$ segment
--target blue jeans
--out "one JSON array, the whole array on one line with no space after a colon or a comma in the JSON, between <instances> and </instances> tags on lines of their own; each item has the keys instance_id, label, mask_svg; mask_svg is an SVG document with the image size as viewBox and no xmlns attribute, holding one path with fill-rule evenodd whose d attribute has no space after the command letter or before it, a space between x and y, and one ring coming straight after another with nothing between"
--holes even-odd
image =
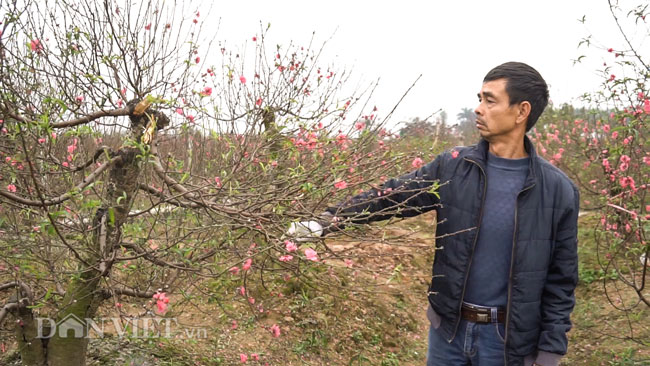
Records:
<instances>
[{"instance_id":1,"label":"blue jeans","mask_svg":"<svg viewBox=\"0 0 650 366\"><path fill-rule=\"evenodd\" d=\"M504 339L505 331L504 324L500 323L474 323L461 319L457 333L450 344L432 325L429 331L429 344L427 356L427 366L503 366L505 362L504 349Z\"/></svg>"}]
</instances>

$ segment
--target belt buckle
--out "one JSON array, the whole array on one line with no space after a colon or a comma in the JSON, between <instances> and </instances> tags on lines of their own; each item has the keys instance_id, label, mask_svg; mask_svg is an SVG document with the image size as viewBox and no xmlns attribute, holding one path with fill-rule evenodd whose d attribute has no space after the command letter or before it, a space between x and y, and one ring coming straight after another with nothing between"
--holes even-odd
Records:
<instances>
[{"instance_id":1,"label":"belt buckle","mask_svg":"<svg viewBox=\"0 0 650 366\"><path fill-rule=\"evenodd\" d=\"M485 323L489 322L489 314L483 313L477 313L477 322Z\"/></svg>"}]
</instances>

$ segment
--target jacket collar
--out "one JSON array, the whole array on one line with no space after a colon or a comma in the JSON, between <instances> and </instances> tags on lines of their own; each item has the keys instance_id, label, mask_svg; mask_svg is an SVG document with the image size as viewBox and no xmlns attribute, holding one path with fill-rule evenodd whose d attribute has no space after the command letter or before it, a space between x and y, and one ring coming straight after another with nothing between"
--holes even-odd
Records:
<instances>
[{"instance_id":1,"label":"jacket collar","mask_svg":"<svg viewBox=\"0 0 650 366\"><path fill-rule=\"evenodd\" d=\"M535 148L527 135L524 135L524 147L530 158L529 168L529 172L524 185L524 189L525 189L535 184L536 180L536 173L539 169L539 165ZM478 164L485 170L489 146L489 142L482 138L474 147L474 149L471 149L466 156Z\"/></svg>"}]
</instances>

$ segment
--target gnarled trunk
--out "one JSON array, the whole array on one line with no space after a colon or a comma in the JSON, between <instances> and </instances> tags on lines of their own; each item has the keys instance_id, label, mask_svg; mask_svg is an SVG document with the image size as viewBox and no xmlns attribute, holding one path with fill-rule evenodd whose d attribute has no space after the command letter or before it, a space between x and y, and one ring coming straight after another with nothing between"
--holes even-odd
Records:
<instances>
[{"instance_id":1,"label":"gnarled trunk","mask_svg":"<svg viewBox=\"0 0 650 366\"><path fill-rule=\"evenodd\" d=\"M35 320L31 309L20 304L14 312L21 322L16 328L16 335L20 346L23 365L34 366L85 366L88 343L89 325L85 319L93 319L103 298L100 289L101 278L110 272L115 248L120 247L122 226L126 221L138 187L138 180L141 170L140 150L135 147L124 147L113 154L112 165L110 169L105 205L97 210L93 223L94 230L91 244L79 266L77 275L73 276L68 283L62 305L55 317L56 324L40 324ZM150 103L144 102L130 104L132 137L146 144L151 144L157 123L159 129L168 123L167 117L158 112L144 113ZM70 332L62 325L77 326L84 332ZM46 331L37 327L54 325L52 330ZM40 335L52 337L48 339L36 338Z\"/></svg>"}]
</instances>

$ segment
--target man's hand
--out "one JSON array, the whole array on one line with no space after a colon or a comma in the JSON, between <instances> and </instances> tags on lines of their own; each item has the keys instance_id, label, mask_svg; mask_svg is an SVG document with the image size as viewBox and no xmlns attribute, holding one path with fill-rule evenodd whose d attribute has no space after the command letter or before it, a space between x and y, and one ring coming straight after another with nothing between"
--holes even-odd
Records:
<instances>
[{"instance_id":1,"label":"man's hand","mask_svg":"<svg viewBox=\"0 0 650 366\"><path fill-rule=\"evenodd\" d=\"M315 221L305 221L301 222L297 222L291 223L287 232L287 236L292 237L295 241L302 242L309 241L321 237L323 233L323 226L319 222Z\"/></svg>"}]
</instances>

